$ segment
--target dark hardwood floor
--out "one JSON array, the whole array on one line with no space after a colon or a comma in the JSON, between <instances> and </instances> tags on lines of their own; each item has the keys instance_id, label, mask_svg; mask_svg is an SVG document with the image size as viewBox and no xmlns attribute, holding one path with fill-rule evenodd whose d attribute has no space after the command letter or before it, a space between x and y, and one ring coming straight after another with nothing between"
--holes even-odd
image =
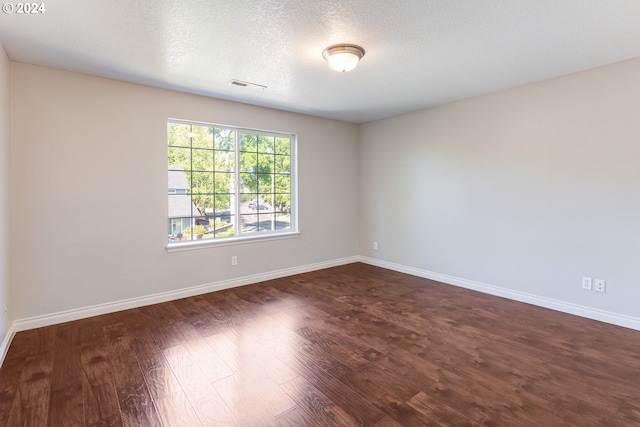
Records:
<instances>
[{"instance_id":1,"label":"dark hardwood floor","mask_svg":"<svg viewBox=\"0 0 640 427\"><path fill-rule=\"evenodd\" d=\"M629 330L358 263L145 307L18 333L0 370L0 426L118 426L122 425L163 426L362 426L477 425L528 426L617 426L640 425L640 332Z\"/></svg>"}]
</instances>

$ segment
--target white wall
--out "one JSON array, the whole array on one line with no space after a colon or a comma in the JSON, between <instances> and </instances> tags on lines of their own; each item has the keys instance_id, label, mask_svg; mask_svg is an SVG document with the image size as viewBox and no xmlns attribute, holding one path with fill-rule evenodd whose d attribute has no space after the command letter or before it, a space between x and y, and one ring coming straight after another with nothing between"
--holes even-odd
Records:
<instances>
[{"instance_id":1,"label":"white wall","mask_svg":"<svg viewBox=\"0 0 640 427\"><path fill-rule=\"evenodd\" d=\"M640 319L640 61L636 59L414 113L362 125L360 131L360 254L391 265L409 267L423 273L437 273L455 281L460 279L551 300ZM606 295L581 290L581 276L607 279ZM372 241L380 243L377 251L372 250Z\"/></svg>"},{"instance_id":2,"label":"white wall","mask_svg":"<svg viewBox=\"0 0 640 427\"><path fill-rule=\"evenodd\" d=\"M11 271L10 252L11 230L11 173L10 150L11 127L10 92L10 62L1 43L0 46L0 343L5 342L14 314L12 307L11 292ZM2 312L3 304L7 304L7 319L5 320ZM5 356L0 350L0 361ZM2 345L0 347L6 350Z\"/></svg>"},{"instance_id":3,"label":"white wall","mask_svg":"<svg viewBox=\"0 0 640 427\"><path fill-rule=\"evenodd\" d=\"M358 251L357 205L357 125L114 81L19 63L12 63L14 206L14 269L15 319L23 319L237 278L357 256ZM298 137L299 203L301 237L281 240L170 253L166 252L166 122L169 117L296 133ZM238 256L238 266L230 266L231 255Z\"/></svg>"}]
</instances>

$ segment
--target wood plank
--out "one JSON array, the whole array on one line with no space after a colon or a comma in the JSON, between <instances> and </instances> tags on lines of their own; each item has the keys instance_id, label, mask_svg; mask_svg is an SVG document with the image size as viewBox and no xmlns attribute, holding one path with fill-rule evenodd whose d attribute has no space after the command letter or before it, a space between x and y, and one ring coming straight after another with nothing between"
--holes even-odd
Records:
<instances>
[{"instance_id":1,"label":"wood plank","mask_svg":"<svg viewBox=\"0 0 640 427\"><path fill-rule=\"evenodd\" d=\"M631 402L624 401L620 405L617 411L617 414L627 420L626 425L633 425L635 424L640 425L640 405L639 401Z\"/></svg>"},{"instance_id":2,"label":"wood plank","mask_svg":"<svg viewBox=\"0 0 640 427\"><path fill-rule=\"evenodd\" d=\"M7 423L8 426L19 425L32 426L48 425L48 420L50 400L49 399L51 379L53 364L52 354L49 352L28 356L24 361L24 366L20 377L20 381L13 402Z\"/></svg>"},{"instance_id":3,"label":"wood plank","mask_svg":"<svg viewBox=\"0 0 640 427\"><path fill-rule=\"evenodd\" d=\"M84 424L88 426L122 426L122 421L116 391L111 374L109 362L109 356L105 349L104 345L97 343L93 343L89 345L83 345L81 349L81 365L82 371L81 375L83 404L84 412Z\"/></svg>"},{"instance_id":4,"label":"wood plank","mask_svg":"<svg viewBox=\"0 0 640 427\"><path fill-rule=\"evenodd\" d=\"M0 369L0 426L5 426L9 417L16 394L19 392L19 384L21 375L24 368L24 360L5 360L5 361Z\"/></svg>"},{"instance_id":5,"label":"wood plank","mask_svg":"<svg viewBox=\"0 0 640 427\"><path fill-rule=\"evenodd\" d=\"M409 406L415 409L423 415L425 420L429 420L429 423L436 425L451 426L455 426L470 425L474 424L473 420L430 396L423 391L420 391L407 402Z\"/></svg>"},{"instance_id":6,"label":"wood plank","mask_svg":"<svg viewBox=\"0 0 640 427\"><path fill-rule=\"evenodd\" d=\"M83 405L80 354L78 322L71 322L58 326L56 333L56 340L52 371L50 392L49 423L53 425L84 425L84 410Z\"/></svg>"},{"instance_id":7,"label":"wood plank","mask_svg":"<svg viewBox=\"0 0 640 427\"><path fill-rule=\"evenodd\" d=\"M162 398L166 396L181 392L182 388L172 371L163 354L149 332L136 329L136 337L132 343L132 347L135 352L141 370L146 382L151 397L154 401Z\"/></svg>"},{"instance_id":8,"label":"wood plank","mask_svg":"<svg viewBox=\"0 0 640 427\"><path fill-rule=\"evenodd\" d=\"M386 415L372 426L376 427L406 427L406 426L388 415ZM422 422L418 423L414 425L417 426L426 425L426 423Z\"/></svg>"},{"instance_id":9,"label":"wood plank","mask_svg":"<svg viewBox=\"0 0 640 427\"><path fill-rule=\"evenodd\" d=\"M355 426L360 425L359 421L355 419L348 414L339 406L318 389L309 381L302 377L297 377L283 384L282 388L289 394L306 415L303 425L320 425L343 426Z\"/></svg>"},{"instance_id":10,"label":"wood plank","mask_svg":"<svg viewBox=\"0 0 640 427\"><path fill-rule=\"evenodd\" d=\"M179 391L173 394L167 395L161 399L156 400L155 403L163 423L166 427L194 427L203 426L203 425L188 399L182 391Z\"/></svg>"},{"instance_id":11,"label":"wood plank","mask_svg":"<svg viewBox=\"0 0 640 427\"><path fill-rule=\"evenodd\" d=\"M214 386L234 415L240 425L251 425L269 421L293 408L297 405L286 392L272 380L266 376L256 376L252 374L248 377L240 376L235 374L215 382Z\"/></svg>"},{"instance_id":12,"label":"wood plank","mask_svg":"<svg viewBox=\"0 0 640 427\"><path fill-rule=\"evenodd\" d=\"M109 348L109 357L113 382L116 390L122 421L125 426L139 426L162 425L152 400L132 346L133 336L129 334L123 324L105 325L105 336L110 343Z\"/></svg>"},{"instance_id":13,"label":"wood plank","mask_svg":"<svg viewBox=\"0 0 640 427\"><path fill-rule=\"evenodd\" d=\"M171 368L181 385L186 397L198 418L205 426L230 425L235 425L236 421L231 411L217 391L209 381L205 375L184 345L180 345L164 349L163 352Z\"/></svg>"},{"instance_id":14,"label":"wood plank","mask_svg":"<svg viewBox=\"0 0 640 427\"><path fill-rule=\"evenodd\" d=\"M287 343L282 343L275 339L274 342L270 342L268 349L294 369L325 395L337 404L350 416L357 421L357 425L371 425L383 417L384 413L379 410L372 401L364 397L328 373L327 370L339 365L338 361L309 346L305 347L295 345L300 351L291 350Z\"/></svg>"},{"instance_id":15,"label":"wood plank","mask_svg":"<svg viewBox=\"0 0 640 427\"><path fill-rule=\"evenodd\" d=\"M269 351L265 351L265 345L254 341L251 334L239 336L233 329L224 334L218 334L214 336L206 337L205 340L212 349L217 349L216 354L220 355L223 361L226 361L225 366L230 368L233 372L248 374L251 370L255 370L258 376L263 373L267 375L278 384L288 381L298 376L297 372L277 358L276 355Z\"/></svg>"},{"instance_id":16,"label":"wood plank","mask_svg":"<svg viewBox=\"0 0 640 427\"><path fill-rule=\"evenodd\" d=\"M213 382L233 374L232 370L208 343L193 325L187 322L180 322L175 326L183 336L184 345L191 356L209 382Z\"/></svg>"}]
</instances>

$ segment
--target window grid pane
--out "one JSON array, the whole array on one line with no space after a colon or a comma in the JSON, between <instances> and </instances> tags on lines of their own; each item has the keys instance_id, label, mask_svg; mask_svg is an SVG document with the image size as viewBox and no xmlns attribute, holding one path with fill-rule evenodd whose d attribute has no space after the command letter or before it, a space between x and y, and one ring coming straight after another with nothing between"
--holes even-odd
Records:
<instances>
[{"instance_id":1,"label":"window grid pane","mask_svg":"<svg viewBox=\"0 0 640 427\"><path fill-rule=\"evenodd\" d=\"M169 243L178 243L182 241L227 238L254 233L268 233L291 229L291 211L292 191L290 171L291 167L292 137L249 132L209 125L182 123L169 121L168 126L169 201ZM179 217L178 204L184 212Z\"/></svg>"}]
</instances>

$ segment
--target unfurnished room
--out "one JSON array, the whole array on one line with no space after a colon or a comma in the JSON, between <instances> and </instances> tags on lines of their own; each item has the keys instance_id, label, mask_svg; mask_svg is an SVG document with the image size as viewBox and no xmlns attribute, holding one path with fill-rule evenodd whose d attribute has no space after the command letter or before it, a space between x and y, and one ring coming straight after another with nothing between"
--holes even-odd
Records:
<instances>
[{"instance_id":1,"label":"unfurnished room","mask_svg":"<svg viewBox=\"0 0 640 427\"><path fill-rule=\"evenodd\" d=\"M640 426L640 2L636 0L174 0L46 0L29 3L3 1L0 25L0 426L584 426Z\"/></svg>"}]
</instances>

